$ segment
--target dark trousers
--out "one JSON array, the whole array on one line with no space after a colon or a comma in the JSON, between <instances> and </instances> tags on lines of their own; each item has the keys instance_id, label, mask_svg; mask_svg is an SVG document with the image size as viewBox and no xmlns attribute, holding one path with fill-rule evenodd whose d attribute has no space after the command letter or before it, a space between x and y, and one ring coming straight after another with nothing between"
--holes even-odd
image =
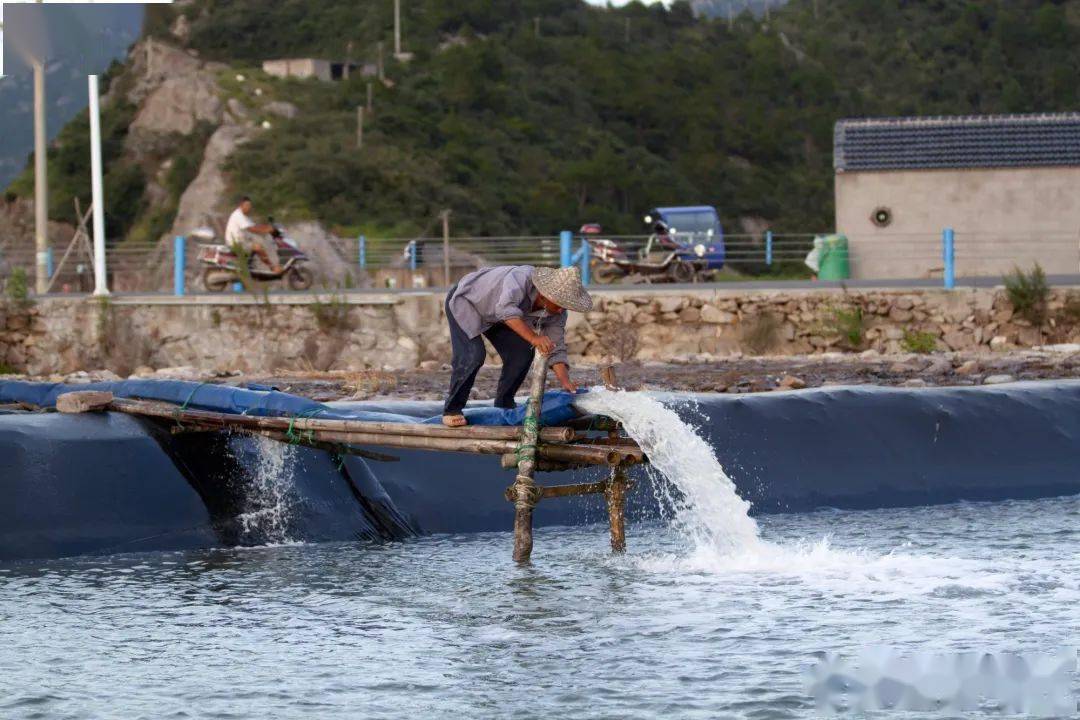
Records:
<instances>
[{"instance_id":1,"label":"dark trousers","mask_svg":"<svg viewBox=\"0 0 1080 720\"><path fill-rule=\"evenodd\" d=\"M444 415L460 414L467 402L477 374L487 358L483 337L479 336L470 339L460 327L449 308L449 300L456 287L448 293L445 308L449 326L452 350L452 371L449 391L444 407ZM500 408L515 408L514 396L526 378L534 356L533 347L503 323L498 323L482 334L491 342L503 362L494 404Z\"/></svg>"}]
</instances>

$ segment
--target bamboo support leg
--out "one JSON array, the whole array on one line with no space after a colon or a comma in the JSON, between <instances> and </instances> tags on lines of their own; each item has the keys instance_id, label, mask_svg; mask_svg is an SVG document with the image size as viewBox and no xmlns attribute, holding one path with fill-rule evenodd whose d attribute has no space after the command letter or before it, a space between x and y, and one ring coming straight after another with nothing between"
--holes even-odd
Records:
<instances>
[{"instance_id":1,"label":"bamboo support leg","mask_svg":"<svg viewBox=\"0 0 1080 720\"><path fill-rule=\"evenodd\" d=\"M518 562L529 562L532 550L532 529L533 509L539 499L539 491L533 478L537 462L537 444L539 440L539 425L547 371L547 355L537 354L531 373L530 394L523 426L519 451L518 472L513 488L515 510L513 559Z\"/></svg>"},{"instance_id":2,"label":"bamboo support leg","mask_svg":"<svg viewBox=\"0 0 1080 720\"><path fill-rule=\"evenodd\" d=\"M625 533L625 505L627 489L626 471L622 464L614 467L606 488L605 497L608 507L610 535L612 551L618 553L624 552L626 548Z\"/></svg>"}]
</instances>

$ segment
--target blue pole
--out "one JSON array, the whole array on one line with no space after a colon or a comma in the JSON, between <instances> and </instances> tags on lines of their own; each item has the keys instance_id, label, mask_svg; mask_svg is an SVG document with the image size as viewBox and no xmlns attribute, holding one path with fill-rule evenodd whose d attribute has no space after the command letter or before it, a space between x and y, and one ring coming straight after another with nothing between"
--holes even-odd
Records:
<instances>
[{"instance_id":1,"label":"blue pole","mask_svg":"<svg viewBox=\"0 0 1080 720\"><path fill-rule=\"evenodd\" d=\"M408 243L409 265L411 271L415 271L417 268L417 243L415 240Z\"/></svg>"},{"instance_id":2,"label":"blue pole","mask_svg":"<svg viewBox=\"0 0 1080 720\"><path fill-rule=\"evenodd\" d=\"M580 271L583 285L589 285L591 281L590 272L590 247L588 242L583 237L580 252L581 258L580 263Z\"/></svg>"},{"instance_id":3,"label":"blue pole","mask_svg":"<svg viewBox=\"0 0 1080 720\"><path fill-rule=\"evenodd\" d=\"M560 267L569 267L572 263L572 232L563 230L559 236L560 242Z\"/></svg>"},{"instance_id":4,"label":"blue pole","mask_svg":"<svg viewBox=\"0 0 1080 720\"><path fill-rule=\"evenodd\" d=\"M186 238L183 236L174 236L174 296L185 296L186 243Z\"/></svg>"},{"instance_id":5,"label":"blue pole","mask_svg":"<svg viewBox=\"0 0 1080 720\"><path fill-rule=\"evenodd\" d=\"M360 269L366 269L366 236L362 234L358 238L358 261Z\"/></svg>"},{"instance_id":6,"label":"blue pole","mask_svg":"<svg viewBox=\"0 0 1080 720\"><path fill-rule=\"evenodd\" d=\"M767 230L765 237L766 245L765 249L766 253L765 261L766 265L771 266L773 259L773 234L771 230Z\"/></svg>"},{"instance_id":7,"label":"blue pole","mask_svg":"<svg viewBox=\"0 0 1080 720\"><path fill-rule=\"evenodd\" d=\"M46 271L47 277L51 279L54 273L54 266L53 251L52 247L48 247L45 252L46 252Z\"/></svg>"},{"instance_id":8,"label":"blue pole","mask_svg":"<svg viewBox=\"0 0 1080 720\"><path fill-rule=\"evenodd\" d=\"M943 275L945 289L953 289L955 285L955 255L954 232L953 228L945 228L943 231L943 250L944 270Z\"/></svg>"}]
</instances>

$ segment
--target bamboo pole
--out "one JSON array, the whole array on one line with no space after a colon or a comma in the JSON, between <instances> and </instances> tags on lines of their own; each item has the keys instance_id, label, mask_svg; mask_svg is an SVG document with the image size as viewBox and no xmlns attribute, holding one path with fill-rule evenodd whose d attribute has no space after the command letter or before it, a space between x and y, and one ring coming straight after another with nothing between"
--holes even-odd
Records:
<instances>
[{"instance_id":1,"label":"bamboo pole","mask_svg":"<svg viewBox=\"0 0 1080 720\"><path fill-rule=\"evenodd\" d=\"M625 504L627 488L627 481L624 466L620 464L613 467L610 479L606 484L605 497L608 509L610 537L612 551L618 553L624 552L626 548L625 533Z\"/></svg>"},{"instance_id":2,"label":"bamboo pole","mask_svg":"<svg viewBox=\"0 0 1080 720\"><path fill-rule=\"evenodd\" d=\"M515 510L513 559L520 563L529 562L533 544L532 531L533 509L539 499L539 493L533 478L536 466L539 435L539 428L547 371L547 355L539 352L531 372L530 393L520 446L517 450L519 456L518 471L513 488Z\"/></svg>"},{"instance_id":3,"label":"bamboo pole","mask_svg":"<svg viewBox=\"0 0 1080 720\"><path fill-rule=\"evenodd\" d=\"M522 428L514 426L477 426L453 427L415 423L371 422L370 421L254 416L182 408L175 404L158 401L115 399L108 409L131 414L147 415L181 421L226 427L230 426L288 430L314 430L352 433L402 435L467 440L479 439L492 440L516 440L520 438ZM567 427L552 427L541 430L540 440L549 443L565 443L575 439L576 431Z\"/></svg>"}]
</instances>

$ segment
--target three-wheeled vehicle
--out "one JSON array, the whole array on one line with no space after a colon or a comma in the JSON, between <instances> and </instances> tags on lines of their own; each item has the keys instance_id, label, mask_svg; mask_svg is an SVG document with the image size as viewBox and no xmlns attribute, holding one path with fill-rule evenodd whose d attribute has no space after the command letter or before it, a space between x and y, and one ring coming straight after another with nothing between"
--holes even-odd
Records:
<instances>
[{"instance_id":1,"label":"three-wheeled vehicle","mask_svg":"<svg viewBox=\"0 0 1080 720\"><path fill-rule=\"evenodd\" d=\"M626 278L648 282L673 282L688 283L702 280L709 274L724 267L725 253L722 228L716 208L709 206L655 207L643 218L651 233L644 245L638 248L630 248L628 244L609 239L590 236L599 234L599 227L593 225L583 226L582 235L590 245L592 278L599 283L610 283Z\"/></svg>"}]
</instances>

